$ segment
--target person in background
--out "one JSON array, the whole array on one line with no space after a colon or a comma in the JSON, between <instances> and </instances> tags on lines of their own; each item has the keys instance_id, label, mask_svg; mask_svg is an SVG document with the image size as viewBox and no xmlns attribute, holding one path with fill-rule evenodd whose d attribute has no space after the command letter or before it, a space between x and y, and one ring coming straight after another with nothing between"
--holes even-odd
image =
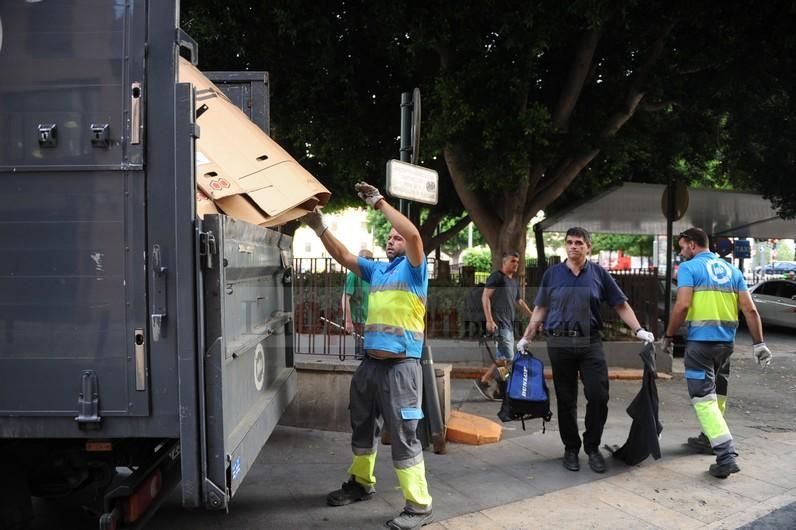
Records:
<instances>
[{"instance_id":1,"label":"person in background","mask_svg":"<svg viewBox=\"0 0 796 530\"><path fill-rule=\"evenodd\" d=\"M731 474L740 471L732 436L724 418L726 407L730 362L735 340L739 310L743 313L753 341L753 352L760 366L768 366L773 356L764 341L761 321L741 271L709 251L709 240L705 231L698 228L691 228L678 235L680 254L687 260L679 266L677 296L663 341L664 350L672 355L674 334L685 320L689 325L684 357L685 376L691 401L702 429L699 436L688 439L687 444L700 451L716 455L716 463L709 466L709 473L716 478L726 478Z\"/></svg>"},{"instance_id":2,"label":"person in background","mask_svg":"<svg viewBox=\"0 0 796 530\"><path fill-rule=\"evenodd\" d=\"M363 342L364 328L367 317L370 284L349 270L346 275L344 290L341 300L341 307L344 314L344 324L345 332L349 334L355 334L355 359L361 360L364 356L364 346ZM367 249L361 249L358 256L367 260L372 260L373 256L371 251Z\"/></svg>"},{"instance_id":3,"label":"person in background","mask_svg":"<svg viewBox=\"0 0 796 530\"><path fill-rule=\"evenodd\" d=\"M497 377L499 367L507 367L514 358L514 333L515 307L520 308L530 318L531 310L521 296L519 284L514 277L519 267L519 254L515 252L508 252L503 254L500 269L492 273L488 278L482 294L481 301L486 324L486 332L493 335L497 332L497 347L494 361L481 378L475 381L475 387L485 399L503 399L500 386L491 394L489 390L491 381Z\"/></svg>"}]
</instances>

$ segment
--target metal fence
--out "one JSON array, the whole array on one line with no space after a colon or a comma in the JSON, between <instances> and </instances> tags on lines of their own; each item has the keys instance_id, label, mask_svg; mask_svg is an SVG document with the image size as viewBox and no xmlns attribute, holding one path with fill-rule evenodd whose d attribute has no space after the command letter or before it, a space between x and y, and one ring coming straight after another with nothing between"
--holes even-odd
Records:
<instances>
[{"instance_id":1,"label":"metal fence","mask_svg":"<svg viewBox=\"0 0 796 530\"><path fill-rule=\"evenodd\" d=\"M297 353L336 355L342 358L353 355L355 339L341 330L345 320L342 303L346 270L330 258L295 258L294 263L295 336ZM427 301L425 334L427 338L479 338L483 332L484 320L481 304L481 295L487 274L478 274L463 267L457 271L451 271L447 263L429 259L429 293ZM662 316L663 284L653 269L610 271L627 296L641 324L656 333L660 332ZM609 338L618 338L631 334L612 308L604 308L602 316L605 329L604 334ZM530 265L525 271L525 298L531 307L544 269ZM518 337L528 320L515 322L515 333Z\"/></svg>"}]
</instances>

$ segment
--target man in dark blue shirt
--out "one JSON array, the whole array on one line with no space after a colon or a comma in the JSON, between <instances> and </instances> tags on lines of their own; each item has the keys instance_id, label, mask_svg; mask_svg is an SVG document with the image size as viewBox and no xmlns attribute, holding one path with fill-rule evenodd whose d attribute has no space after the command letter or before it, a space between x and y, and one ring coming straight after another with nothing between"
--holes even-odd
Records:
<instances>
[{"instance_id":1,"label":"man in dark blue shirt","mask_svg":"<svg viewBox=\"0 0 796 530\"><path fill-rule=\"evenodd\" d=\"M539 287L531 320L516 348L522 349L543 329L548 337L547 345L553 373L560 435L565 447L563 466L572 471L578 471L580 467L578 455L582 444L587 454L590 468L597 473L605 472L606 464L599 450L603 429L607 418L609 390L608 372L600 332L602 325L600 310L602 303L608 303L639 339L649 343L654 341L653 335L640 326L633 310L627 302L627 298L607 271L587 260L591 247L591 236L584 228L572 227L566 233L567 260L546 270ZM583 442L580 437L577 424L578 375L583 381L587 404Z\"/></svg>"}]
</instances>

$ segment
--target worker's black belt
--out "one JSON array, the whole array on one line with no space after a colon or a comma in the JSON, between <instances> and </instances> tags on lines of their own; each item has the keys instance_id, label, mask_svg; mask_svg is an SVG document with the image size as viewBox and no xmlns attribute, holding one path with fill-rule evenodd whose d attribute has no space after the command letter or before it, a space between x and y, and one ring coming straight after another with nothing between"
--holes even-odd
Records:
<instances>
[{"instance_id":1,"label":"worker's black belt","mask_svg":"<svg viewBox=\"0 0 796 530\"><path fill-rule=\"evenodd\" d=\"M549 336L558 337L579 337L584 336L582 332L578 330L555 329L547 330L546 331Z\"/></svg>"},{"instance_id":2,"label":"worker's black belt","mask_svg":"<svg viewBox=\"0 0 796 530\"><path fill-rule=\"evenodd\" d=\"M599 331L595 330L588 335L585 334L580 330L554 329L549 329L545 331L548 336L557 337L576 337L595 336L599 336Z\"/></svg>"}]
</instances>

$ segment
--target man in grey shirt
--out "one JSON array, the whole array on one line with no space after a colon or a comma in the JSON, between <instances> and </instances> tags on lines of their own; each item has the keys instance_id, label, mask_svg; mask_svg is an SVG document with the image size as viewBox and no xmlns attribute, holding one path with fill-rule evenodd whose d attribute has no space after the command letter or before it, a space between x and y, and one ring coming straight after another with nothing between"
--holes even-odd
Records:
<instances>
[{"instance_id":1,"label":"man in grey shirt","mask_svg":"<svg viewBox=\"0 0 796 530\"><path fill-rule=\"evenodd\" d=\"M485 399L503 399L499 388L490 394L489 389L491 380L495 379L499 367L506 367L513 360L514 348L513 323L515 319L515 308L520 307L529 318L532 313L525 301L521 298L519 284L514 278L519 266L519 255L516 251L503 254L501 268L491 274L487 280L482 297L482 304L486 321L486 330L488 334L497 334L497 344L495 360L480 380L476 380L475 384L476 388Z\"/></svg>"}]
</instances>

